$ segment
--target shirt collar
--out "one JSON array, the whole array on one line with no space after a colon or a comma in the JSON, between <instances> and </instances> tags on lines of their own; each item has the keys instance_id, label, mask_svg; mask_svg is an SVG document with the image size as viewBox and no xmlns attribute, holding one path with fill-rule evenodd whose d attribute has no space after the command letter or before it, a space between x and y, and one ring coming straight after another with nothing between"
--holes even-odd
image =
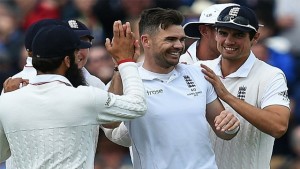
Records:
<instances>
[{"instance_id":1,"label":"shirt collar","mask_svg":"<svg viewBox=\"0 0 300 169\"><path fill-rule=\"evenodd\" d=\"M166 74L161 74L152 72L148 70L147 70L141 66L139 66L139 72L142 79L143 80L147 80L151 81L152 80L165 81L165 78L163 77L169 76L169 78L166 82L168 83L177 78L178 76L179 78L179 74L180 74L178 70L180 69L180 66L179 65L175 66L175 70L174 68L170 73Z\"/></svg>"},{"instance_id":2,"label":"shirt collar","mask_svg":"<svg viewBox=\"0 0 300 169\"><path fill-rule=\"evenodd\" d=\"M252 51L251 51L249 56L244 64L236 71L232 73L225 77L247 77L250 71L254 64L257 59L253 53ZM223 56L220 56L216 59L218 64L215 66L218 66L213 69L214 71L215 69L215 73L219 76L222 77L221 67L220 65L221 57Z\"/></svg>"},{"instance_id":3,"label":"shirt collar","mask_svg":"<svg viewBox=\"0 0 300 169\"><path fill-rule=\"evenodd\" d=\"M26 67L33 67L32 62L32 57L27 57L26 62L25 68Z\"/></svg>"},{"instance_id":4,"label":"shirt collar","mask_svg":"<svg viewBox=\"0 0 300 169\"><path fill-rule=\"evenodd\" d=\"M29 83L34 85L38 85L47 83L56 82L60 82L66 84L68 86L72 86L72 85L69 80L65 77L60 75L52 74L44 74L42 75L38 75L31 79Z\"/></svg>"}]
</instances>

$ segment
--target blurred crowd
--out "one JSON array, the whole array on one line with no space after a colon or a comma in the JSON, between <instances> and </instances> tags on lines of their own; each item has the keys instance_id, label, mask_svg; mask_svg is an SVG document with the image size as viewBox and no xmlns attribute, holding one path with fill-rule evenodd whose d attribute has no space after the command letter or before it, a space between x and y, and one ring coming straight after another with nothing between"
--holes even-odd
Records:
<instances>
[{"instance_id":1,"label":"blurred crowd","mask_svg":"<svg viewBox=\"0 0 300 169\"><path fill-rule=\"evenodd\" d=\"M262 25L260 29L261 37L259 41L252 49L256 56L268 63L283 70L286 76L288 84L292 111L288 132L281 139L276 139L273 152L273 156L271 164L271 169L300 169L300 103L300 62L300 31L300 11L298 8L300 5L300 1L296 0L0 0L0 89L5 80L23 69L27 55L24 45L24 36L27 29L31 24L45 18L53 18L65 20L70 19L76 19L82 22L91 30L94 37L93 46L90 50L90 55L86 67L90 73L98 77L106 84L110 81L115 67L114 63L104 47L105 37L112 38L112 25L115 20L130 21L133 26L134 33L138 36L137 24L139 19L139 15L143 9L154 7L170 8L180 10L186 17L185 22L198 21L200 15L202 10L211 5L217 3L226 3L231 2L250 7L255 11ZM104 135L100 132L99 140L101 147L98 146L95 163L95 169L130 169L132 166L128 148L122 147L115 144L106 139ZM186 42L186 48L194 41L189 38ZM0 165L0 169L5 168Z\"/></svg>"}]
</instances>

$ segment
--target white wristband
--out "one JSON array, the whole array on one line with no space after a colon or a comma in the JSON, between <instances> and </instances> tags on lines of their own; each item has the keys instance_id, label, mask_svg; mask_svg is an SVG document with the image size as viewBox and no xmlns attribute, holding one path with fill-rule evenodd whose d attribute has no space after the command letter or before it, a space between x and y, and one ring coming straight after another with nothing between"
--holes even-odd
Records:
<instances>
[{"instance_id":1,"label":"white wristband","mask_svg":"<svg viewBox=\"0 0 300 169\"><path fill-rule=\"evenodd\" d=\"M235 134L239 131L240 127L239 125L238 127L235 128L235 129L228 131L230 130L226 130L225 133L228 134Z\"/></svg>"}]
</instances>

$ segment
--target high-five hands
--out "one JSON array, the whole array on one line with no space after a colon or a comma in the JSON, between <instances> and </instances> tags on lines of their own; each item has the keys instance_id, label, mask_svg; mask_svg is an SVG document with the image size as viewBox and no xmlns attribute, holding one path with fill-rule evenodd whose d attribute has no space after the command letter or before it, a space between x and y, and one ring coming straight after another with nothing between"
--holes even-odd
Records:
<instances>
[{"instance_id":1,"label":"high-five hands","mask_svg":"<svg viewBox=\"0 0 300 169\"><path fill-rule=\"evenodd\" d=\"M122 60L130 59L134 60L135 55L139 55L139 48L138 40L135 39L134 34L131 30L130 22L126 22L123 26L121 21L115 21L113 25L113 39L111 40L108 38L106 38L105 46L108 51L113 57L117 63Z\"/></svg>"}]
</instances>

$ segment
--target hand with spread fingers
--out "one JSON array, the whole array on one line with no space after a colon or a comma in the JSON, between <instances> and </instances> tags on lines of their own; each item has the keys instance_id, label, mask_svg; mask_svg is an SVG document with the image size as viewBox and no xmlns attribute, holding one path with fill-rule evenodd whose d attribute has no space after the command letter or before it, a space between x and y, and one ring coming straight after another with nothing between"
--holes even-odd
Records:
<instances>
[{"instance_id":1,"label":"hand with spread fingers","mask_svg":"<svg viewBox=\"0 0 300 169\"><path fill-rule=\"evenodd\" d=\"M111 41L108 37L106 40L105 44L106 48L108 51L113 57L117 63L122 60L130 59L134 59L133 58L135 54L135 46L136 41L133 32L131 31L131 27L129 22L126 22L123 26L121 21L115 21L113 25L113 33L114 35L112 40Z\"/></svg>"},{"instance_id":2,"label":"hand with spread fingers","mask_svg":"<svg viewBox=\"0 0 300 169\"><path fill-rule=\"evenodd\" d=\"M20 78L13 78L9 77L8 80L7 78L3 84L3 92L5 93L14 91L18 89L23 86L26 86L29 82L29 80Z\"/></svg>"},{"instance_id":3,"label":"hand with spread fingers","mask_svg":"<svg viewBox=\"0 0 300 169\"><path fill-rule=\"evenodd\" d=\"M229 111L227 110L225 110L221 112L220 115L216 116L215 121L214 119L216 130L217 130L225 132L227 134L235 134L237 133L239 129L240 123L239 119L233 114Z\"/></svg>"},{"instance_id":4,"label":"hand with spread fingers","mask_svg":"<svg viewBox=\"0 0 300 169\"><path fill-rule=\"evenodd\" d=\"M220 99L224 100L225 97L231 95L227 89L226 89L224 85L221 81L219 77L207 66L203 64L200 64L203 69L202 70L202 71L205 75L205 79L209 81L213 86L214 87L217 94Z\"/></svg>"}]
</instances>

